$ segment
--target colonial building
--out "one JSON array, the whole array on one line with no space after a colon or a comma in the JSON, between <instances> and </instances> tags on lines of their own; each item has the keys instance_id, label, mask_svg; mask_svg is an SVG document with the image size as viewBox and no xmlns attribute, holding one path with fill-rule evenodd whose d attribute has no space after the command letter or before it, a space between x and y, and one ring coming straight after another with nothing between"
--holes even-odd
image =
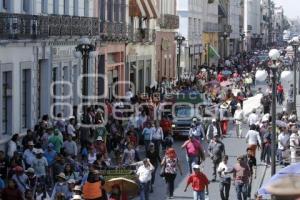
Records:
<instances>
[{"instance_id":1,"label":"colonial building","mask_svg":"<svg viewBox=\"0 0 300 200\"><path fill-rule=\"evenodd\" d=\"M252 50L259 47L259 42L261 34L261 29L260 31L261 23L261 7L260 0L244 0L242 6L243 6L244 16L244 24L243 31L245 34L245 50L248 51Z\"/></svg>"},{"instance_id":2,"label":"colonial building","mask_svg":"<svg viewBox=\"0 0 300 200\"><path fill-rule=\"evenodd\" d=\"M145 92L147 87L151 86L155 79L156 72L156 46L155 48L156 34L155 29L157 25L157 20L158 16L157 7L155 0L129 0L129 18L128 22L129 26L129 41L126 47L126 75L134 88L132 88L136 94Z\"/></svg>"},{"instance_id":3,"label":"colonial building","mask_svg":"<svg viewBox=\"0 0 300 200\"><path fill-rule=\"evenodd\" d=\"M156 35L156 72L155 76L159 84L163 78L171 79L176 78L176 47L175 37L177 29L179 28L179 18L176 14L176 0L156 0L157 8L159 15L159 19L157 24Z\"/></svg>"},{"instance_id":4,"label":"colonial building","mask_svg":"<svg viewBox=\"0 0 300 200\"><path fill-rule=\"evenodd\" d=\"M1 110L0 121L0 143L4 143L9 139L11 134L24 132L27 128L33 128L38 119L44 114L55 115L59 112L63 113L65 117L73 115L73 109L81 104L80 93L80 74L82 73L81 58L74 58L75 48L82 36L97 36L98 32L98 22L97 18L92 18L94 15L94 1L90 0L63 1L53 0L34 1L32 0L23 1L15 0L0 0L0 101L0 106ZM94 63L92 58L88 67L88 72L93 74Z\"/></svg>"},{"instance_id":5,"label":"colonial building","mask_svg":"<svg viewBox=\"0 0 300 200\"><path fill-rule=\"evenodd\" d=\"M240 34L240 17L241 11L240 0L231 0L229 3L229 9L228 18L229 16L228 22L230 26L231 30L231 32L229 38L229 52L228 50L229 55L233 55L239 52L240 50L240 45L241 39Z\"/></svg>"},{"instance_id":6,"label":"colonial building","mask_svg":"<svg viewBox=\"0 0 300 200\"><path fill-rule=\"evenodd\" d=\"M205 54L203 54L202 59L203 63L209 66L213 64L217 64L218 60L220 57L218 51L219 53L219 33L221 32L222 28L218 21L218 8L219 2L217 1L203 1L203 8L204 12L203 17L204 22L203 27L203 44L205 48Z\"/></svg>"},{"instance_id":7,"label":"colonial building","mask_svg":"<svg viewBox=\"0 0 300 200\"><path fill-rule=\"evenodd\" d=\"M181 0L177 2L177 12L179 16L179 34L187 39L183 43L181 62L181 66L187 74L191 74L195 69L201 65L201 58L203 50L202 40L203 24L203 12L205 12L203 5L203 3L208 1L200 0L191 1L187 0Z\"/></svg>"}]
</instances>

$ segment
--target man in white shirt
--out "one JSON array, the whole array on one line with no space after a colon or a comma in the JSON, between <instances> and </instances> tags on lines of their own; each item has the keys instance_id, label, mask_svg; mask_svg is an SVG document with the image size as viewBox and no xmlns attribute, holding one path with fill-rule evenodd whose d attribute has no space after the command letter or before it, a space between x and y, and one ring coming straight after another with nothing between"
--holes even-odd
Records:
<instances>
[{"instance_id":1,"label":"man in white shirt","mask_svg":"<svg viewBox=\"0 0 300 200\"><path fill-rule=\"evenodd\" d=\"M149 184L151 180L152 176L152 172L154 169L154 167L151 163L149 159L145 159L141 162L135 163L138 164L142 164L138 169L136 173L137 174L140 185L140 200L149 200Z\"/></svg>"},{"instance_id":2,"label":"man in white shirt","mask_svg":"<svg viewBox=\"0 0 300 200\"><path fill-rule=\"evenodd\" d=\"M229 199L229 194L231 182L231 176L228 174L231 173L233 171L233 167L229 166L228 163L228 155L224 155L223 160L219 165L217 169L218 175L219 173L220 181L220 191L221 199Z\"/></svg>"},{"instance_id":3,"label":"man in white shirt","mask_svg":"<svg viewBox=\"0 0 300 200\"><path fill-rule=\"evenodd\" d=\"M291 164L294 163L296 163L297 159L296 161L297 154L296 156L297 148L298 146L299 148L299 140L298 129L294 125L291 129L292 133L290 137L290 143L291 159Z\"/></svg>"},{"instance_id":4,"label":"man in white shirt","mask_svg":"<svg viewBox=\"0 0 300 200\"><path fill-rule=\"evenodd\" d=\"M155 147L155 151L159 153L158 154L160 153L160 148L161 144L164 139L164 136L162 128L160 126L159 122L157 121L154 126L151 127L153 128L151 128L153 132L152 135L152 142L153 142Z\"/></svg>"},{"instance_id":5,"label":"man in white shirt","mask_svg":"<svg viewBox=\"0 0 300 200\"><path fill-rule=\"evenodd\" d=\"M259 118L257 114L256 113L256 109L253 109L252 113L250 114L248 118L248 122L249 126L253 125L254 123L254 125L258 123L259 122Z\"/></svg>"},{"instance_id":6,"label":"man in white shirt","mask_svg":"<svg viewBox=\"0 0 300 200\"><path fill-rule=\"evenodd\" d=\"M283 127L285 128L282 128L282 132L279 134L278 139L278 152L277 150L278 156L278 160L280 164L284 164L283 161L283 155L284 151L286 151L289 145L289 141L290 137L287 127Z\"/></svg>"},{"instance_id":7,"label":"man in white shirt","mask_svg":"<svg viewBox=\"0 0 300 200\"><path fill-rule=\"evenodd\" d=\"M260 148L262 144L260 134L259 136L259 132L256 131L256 126L257 125L253 124L250 126L250 130L247 133L245 139L246 137L246 141L248 144L248 148L251 149L252 153L252 157L253 155L255 158L256 152L257 145L258 143Z\"/></svg>"},{"instance_id":8,"label":"man in white shirt","mask_svg":"<svg viewBox=\"0 0 300 200\"><path fill-rule=\"evenodd\" d=\"M242 109L241 110L241 106L238 102L237 107L237 109L234 114L234 118L236 126L236 134L238 138L241 138L242 136L242 125L244 118L244 113Z\"/></svg>"}]
</instances>

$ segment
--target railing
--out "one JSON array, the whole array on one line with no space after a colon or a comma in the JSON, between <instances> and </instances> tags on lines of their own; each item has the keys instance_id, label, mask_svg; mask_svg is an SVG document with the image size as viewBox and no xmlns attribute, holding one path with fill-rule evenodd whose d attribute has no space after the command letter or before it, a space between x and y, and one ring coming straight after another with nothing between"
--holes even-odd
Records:
<instances>
[{"instance_id":1,"label":"railing","mask_svg":"<svg viewBox=\"0 0 300 200\"><path fill-rule=\"evenodd\" d=\"M204 23L203 27L203 31L206 32L222 32L224 28L222 25L223 24L219 24L207 22L205 23Z\"/></svg>"},{"instance_id":2,"label":"railing","mask_svg":"<svg viewBox=\"0 0 300 200\"><path fill-rule=\"evenodd\" d=\"M134 42L151 43L155 41L156 37L156 34L154 29L140 28L139 29L135 29L134 31L133 38L133 42Z\"/></svg>"},{"instance_id":3,"label":"railing","mask_svg":"<svg viewBox=\"0 0 300 200\"><path fill-rule=\"evenodd\" d=\"M91 36L95 36L99 34L99 23L97 18L70 16L49 15L51 16L26 15L24 14L14 14L0 13L0 39L32 39L45 38L59 36L85 36L83 35Z\"/></svg>"},{"instance_id":4,"label":"railing","mask_svg":"<svg viewBox=\"0 0 300 200\"><path fill-rule=\"evenodd\" d=\"M166 15L162 15L162 17L160 19L160 28L169 29L178 29L179 27L179 16L175 15L165 14Z\"/></svg>"},{"instance_id":5,"label":"railing","mask_svg":"<svg viewBox=\"0 0 300 200\"><path fill-rule=\"evenodd\" d=\"M129 40L129 36L128 31L129 27L124 23L105 22L100 22L100 36L103 42L104 41L125 41Z\"/></svg>"}]
</instances>

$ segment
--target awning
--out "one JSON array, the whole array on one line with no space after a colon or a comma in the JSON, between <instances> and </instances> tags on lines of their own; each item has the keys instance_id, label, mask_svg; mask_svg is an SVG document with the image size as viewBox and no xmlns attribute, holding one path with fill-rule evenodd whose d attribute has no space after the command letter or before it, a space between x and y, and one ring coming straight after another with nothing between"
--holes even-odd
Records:
<instances>
[{"instance_id":1,"label":"awning","mask_svg":"<svg viewBox=\"0 0 300 200\"><path fill-rule=\"evenodd\" d=\"M158 16L156 8L153 0L130 0L129 7L129 13L131 17L142 17L153 18L157 18Z\"/></svg>"},{"instance_id":2,"label":"awning","mask_svg":"<svg viewBox=\"0 0 300 200\"><path fill-rule=\"evenodd\" d=\"M215 48L211 46L209 46L208 53L209 58L211 58L215 57L220 58L220 56Z\"/></svg>"},{"instance_id":3,"label":"awning","mask_svg":"<svg viewBox=\"0 0 300 200\"><path fill-rule=\"evenodd\" d=\"M145 11L144 7L141 1L143 0L130 0L129 5L130 5L129 8L129 13L130 17L147 17L147 15Z\"/></svg>"}]
</instances>

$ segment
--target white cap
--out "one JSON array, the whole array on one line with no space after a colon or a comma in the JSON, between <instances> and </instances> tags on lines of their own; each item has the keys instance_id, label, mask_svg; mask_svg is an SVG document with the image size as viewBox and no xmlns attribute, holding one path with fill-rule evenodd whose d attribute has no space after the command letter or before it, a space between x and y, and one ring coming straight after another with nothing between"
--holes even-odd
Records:
<instances>
[{"instance_id":1,"label":"white cap","mask_svg":"<svg viewBox=\"0 0 300 200\"><path fill-rule=\"evenodd\" d=\"M215 117L213 120L212 118L212 122L216 122L216 121Z\"/></svg>"},{"instance_id":2,"label":"white cap","mask_svg":"<svg viewBox=\"0 0 300 200\"><path fill-rule=\"evenodd\" d=\"M193 167L193 169L200 169L200 165L195 164L191 167Z\"/></svg>"},{"instance_id":3,"label":"white cap","mask_svg":"<svg viewBox=\"0 0 300 200\"><path fill-rule=\"evenodd\" d=\"M96 140L99 141L104 141L102 137L100 136L98 136Z\"/></svg>"},{"instance_id":4,"label":"white cap","mask_svg":"<svg viewBox=\"0 0 300 200\"><path fill-rule=\"evenodd\" d=\"M73 200L82 200L82 197L79 195L72 195L74 196L70 199Z\"/></svg>"}]
</instances>

